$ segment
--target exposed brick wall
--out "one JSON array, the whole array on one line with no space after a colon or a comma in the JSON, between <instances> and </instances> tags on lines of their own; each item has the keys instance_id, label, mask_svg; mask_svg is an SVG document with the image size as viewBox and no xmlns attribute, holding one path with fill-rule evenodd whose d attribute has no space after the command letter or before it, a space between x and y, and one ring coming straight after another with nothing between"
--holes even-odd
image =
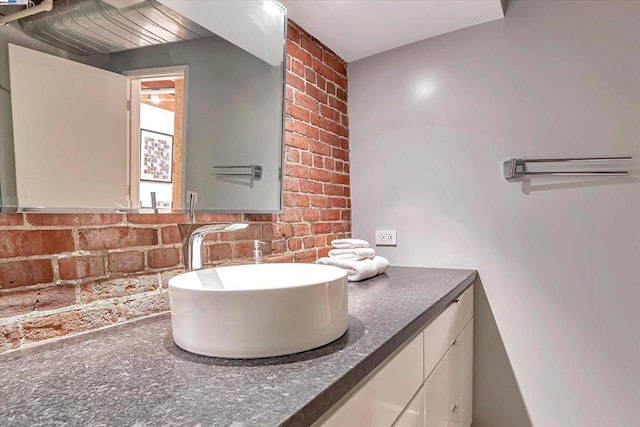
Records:
<instances>
[{"instance_id":1,"label":"exposed brick wall","mask_svg":"<svg viewBox=\"0 0 640 427\"><path fill-rule=\"evenodd\" d=\"M0 213L0 352L169 310L167 281L185 270L179 224L187 223L187 216L180 214L42 214ZM288 26L284 192L284 208L281 214L200 214L195 217L198 223L249 222L249 227L239 232L212 234L205 239L203 258L206 266L251 262L252 240L265 240L265 262L312 262L328 253L332 239L350 236L351 226L346 63L290 20Z\"/></svg>"}]
</instances>

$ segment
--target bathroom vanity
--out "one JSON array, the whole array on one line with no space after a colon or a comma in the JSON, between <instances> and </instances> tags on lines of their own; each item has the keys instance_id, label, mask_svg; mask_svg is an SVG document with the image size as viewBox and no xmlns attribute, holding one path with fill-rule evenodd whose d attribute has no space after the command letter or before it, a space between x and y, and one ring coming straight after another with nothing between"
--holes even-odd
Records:
<instances>
[{"instance_id":1,"label":"bathroom vanity","mask_svg":"<svg viewBox=\"0 0 640 427\"><path fill-rule=\"evenodd\" d=\"M283 357L247 360L209 358L186 352L174 345L168 313L95 332L5 354L0 357L3 374L0 384L0 422L3 426L52 425L175 425L230 426L381 425L411 426L415 425L462 426L470 417L473 287L476 271L462 270L391 267L386 274L363 282L349 283L349 327L345 335L324 347Z\"/></svg>"}]
</instances>

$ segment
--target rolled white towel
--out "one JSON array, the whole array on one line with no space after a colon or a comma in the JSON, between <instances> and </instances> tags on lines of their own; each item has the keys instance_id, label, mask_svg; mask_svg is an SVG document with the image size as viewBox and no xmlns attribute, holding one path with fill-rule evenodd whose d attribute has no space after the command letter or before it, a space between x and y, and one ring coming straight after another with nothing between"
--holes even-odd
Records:
<instances>
[{"instance_id":1,"label":"rolled white towel","mask_svg":"<svg viewBox=\"0 0 640 427\"><path fill-rule=\"evenodd\" d=\"M336 239L331 242L331 244L334 248L341 249L365 248L367 248L370 246L368 242L364 240L360 239Z\"/></svg>"},{"instance_id":2,"label":"rolled white towel","mask_svg":"<svg viewBox=\"0 0 640 427\"><path fill-rule=\"evenodd\" d=\"M389 266L389 262L386 258L379 256L375 256L375 258L356 261L330 257L325 257L321 258L316 261L317 264L333 265L342 268L347 271L348 277L348 281L361 281L376 276L385 272Z\"/></svg>"},{"instance_id":3,"label":"rolled white towel","mask_svg":"<svg viewBox=\"0 0 640 427\"><path fill-rule=\"evenodd\" d=\"M329 257L336 258L354 260L373 259L375 256L375 250L372 248L355 248L351 249L333 249L328 252Z\"/></svg>"}]
</instances>

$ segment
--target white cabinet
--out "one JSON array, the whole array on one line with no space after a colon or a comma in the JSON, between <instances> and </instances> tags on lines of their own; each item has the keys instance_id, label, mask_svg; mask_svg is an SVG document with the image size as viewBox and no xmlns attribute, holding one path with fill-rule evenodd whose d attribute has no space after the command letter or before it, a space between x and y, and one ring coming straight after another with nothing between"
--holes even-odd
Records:
<instances>
[{"instance_id":1,"label":"white cabinet","mask_svg":"<svg viewBox=\"0 0 640 427\"><path fill-rule=\"evenodd\" d=\"M471 426L472 394L473 323L473 287L470 287L429 324L389 357L329 411L315 423L314 427L466 427Z\"/></svg>"}]
</instances>

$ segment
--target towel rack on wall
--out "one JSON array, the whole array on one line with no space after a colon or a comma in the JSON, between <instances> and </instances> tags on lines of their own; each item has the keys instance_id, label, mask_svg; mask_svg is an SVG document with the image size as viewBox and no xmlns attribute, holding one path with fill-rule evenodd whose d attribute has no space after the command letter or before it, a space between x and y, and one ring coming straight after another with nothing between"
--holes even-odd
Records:
<instances>
[{"instance_id":1,"label":"towel rack on wall","mask_svg":"<svg viewBox=\"0 0 640 427\"><path fill-rule=\"evenodd\" d=\"M262 177L263 170L262 166L258 165L250 165L248 166L213 166L214 170L214 174L217 176L223 176L244 177L249 178L253 181L254 180L260 180Z\"/></svg>"},{"instance_id":2,"label":"towel rack on wall","mask_svg":"<svg viewBox=\"0 0 640 427\"><path fill-rule=\"evenodd\" d=\"M629 171L623 170L576 170L554 171L528 171L526 167L527 163L548 163L571 162L600 162L623 161L629 160L633 157L594 157L572 158L558 158L536 159L521 159L513 158L503 163L503 175L506 180L510 181L529 176L554 175L571 176L620 176L627 175Z\"/></svg>"}]
</instances>

